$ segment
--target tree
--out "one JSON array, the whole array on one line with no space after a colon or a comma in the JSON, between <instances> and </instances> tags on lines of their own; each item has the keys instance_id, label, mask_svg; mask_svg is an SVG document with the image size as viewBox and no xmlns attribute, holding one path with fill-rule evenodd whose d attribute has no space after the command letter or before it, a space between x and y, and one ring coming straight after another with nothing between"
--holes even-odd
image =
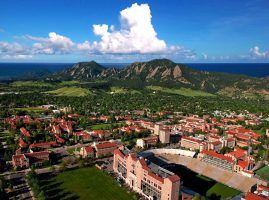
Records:
<instances>
[{"instance_id":1,"label":"tree","mask_svg":"<svg viewBox=\"0 0 269 200\"><path fill-rule=\"evenodd\" d=\"M39 192L39 193L37 197L38 200L46 200L46 197L44 191L43 191Z\"/></svg>"},{"instance_id":2,"label":"tree","mask_svg":"<svg viewBox=\"0 0 269 200\"><path fill-rule=\"evenodd\" d=\"M67 167L67 164L63 159L61 163L60 162L60 166L59 170L61 171L65 171Z\"/></svg>"}]
</instances>

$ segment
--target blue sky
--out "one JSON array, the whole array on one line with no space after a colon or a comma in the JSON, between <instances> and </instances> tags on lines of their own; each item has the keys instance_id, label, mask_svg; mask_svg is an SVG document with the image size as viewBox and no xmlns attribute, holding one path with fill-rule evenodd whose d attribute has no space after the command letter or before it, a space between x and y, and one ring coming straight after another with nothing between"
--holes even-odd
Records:
<instances>
[{"instance_id":1,"label":"blue sky","mask_svg":"<svg viewBox=\"0 0 269 200\"><path fill-rule=\"evenodd\" d=\"M146 1L112 0L89 1L85 0L59 0L55 1L49 0L43 1L29 0L25 1L17 0L0 0L0 62L73 62L89 60L96 60L100 62L130 62L165 57L178 62L269 62L269 0L263 0L201 0L158 0Z\"/></svg>"}]
</instances>

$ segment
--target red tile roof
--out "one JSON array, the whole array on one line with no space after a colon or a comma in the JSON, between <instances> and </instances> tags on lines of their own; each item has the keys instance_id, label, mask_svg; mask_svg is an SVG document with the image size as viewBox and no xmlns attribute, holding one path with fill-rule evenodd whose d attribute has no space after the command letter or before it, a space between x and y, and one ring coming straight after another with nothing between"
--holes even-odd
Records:
<instances>
[{"instance_id":1,"label":"red tile roof","mask_svg":"<svg viewBox=\"0 0 269 200\"><path fill-rule=\"evenodd\" d=\"M164 181L165 180L161 177L149 171L148 170L148 175L156 180L158 180L158 181L163 183Z\"/></svg>"},{"instance_id":2,"label":"red tile roof","mask_svg":"<svg viewBox=\"0 0 269 200\"><path fill-rule=\"evenodd\" d=\"M21 138L19 138L19 146L23 148L27 147L29 145Z\"/></svg>"},{"instance_id":3,"label":"red tile roof","mask_svg":"<svg viewBox=\"0 0 269 200\"><path fill-rule=\"evenodd\" d=\"M232 158L225 156L221 154L215 153L217 152L204 150L200 153L205 154L219 159L229 161L227 162L233 163L233 162Z\"/></svg>"},{"instance_id":4,"label":"red tile roof","mask_svg":"<svg viewBox=\"0 0 269 200\"><path fill-rule=\"evenodd\" d=\"M244 169L247 168L248 164L248 162L246 161L239 160L237 164Z\"/></svg>"},{"instance_id":5,"label":"red tile roof","mask_svg":"<svg viewBox=\"0 0 269 200\"><path fill-rule=\"evenodd\" d=\"M176 182L180 181L180 180L179 176L175 175L170 176L168 177L171 182Z\"/></svg>"},{"instance_id":6,"label":"red tile roof","mask_svg":"<svg viewBox=\"0 0 269 200\"><path fill-rule=\"evenodd\" d=\"M267 197L260 196L256 194L248 192L245 198L247 200L268 200L269 198Z\"/></svg>"},{"instance_id":7,"label":"red tile roof","mask_svg":"<svg viewBox=\"0 0 269 200\"><path fill-rule=\"evenodd\" d=\"M219 141L215 141L210 143L214 145L214 146L219 145L221 145L223 143Z\"/></svg>"},{"instance_id":8,"label":"red tile roof","mask_svg":"<svg viewBox=\"0 0 269 200\"><path fill-rule=\"evenodd\" d=\"M54 134L54 136L56 139L58 143L63 143L61 144L65 143L65 140L57 135L58 134Z\"/></svg>"},{"instance_id":9,"label":"red tile roof","mask_svg":"<svg viewBox=\"0 0 269 200\"><path fill-rule=\"evenodd\" d=\"M13 155L12 158L16 160L24 160L25 159L24 154L19 154L17 155Z\"/></svg>"},{"instance_id":10,"label":"red tile roof","mask_svg":"<svg viewBox=\"0 0 269 200\"><path fill-rule=\"evenodd\" d=\"M237 149L234 151L228 153L228 155L230 155L236 158L237 159L238 159L245 156L247 153L248 152L244 150L237 148L239 149Z\"/></svg>"},{"instance_id":11,"label":"red tile roof","mask_svg":"<svg viewBox=\"0 0 269 200\"><path fill-rule=\"evenodd\" d=\"M158 142L158 137L150 137L148 138L143 138L144 142L147 144L154 144Z\"/></svg>"},{"instance_id":12,"label":"red tile roof","mask_svg":"<svg viewBox=\"0 0 269 200\"><path fill-rule=\"evenodd\" d=\"M116 143L112 142L103 142L105 143L100 143L95 145L96 148L98 149L113 148L113 147L116 148L117 147Z\"/></svg>"},{"instance_id":13,"label":"red tile roof","mask_svg":"<svg viewBox=\"0 0 269 200\"><path fill-rule=\"evenodd\" d=\"M54 141L50 141L52 142L44 142L38 143L34 143L29 146L29 148L39 147L42 148L46 148L55 146L58 144Z\"/></svg>"},{"instance_id":14,"label":"red tile roof","mask_svg":"<svg viewBox=\"0 0 269 200\"><path fill-rule=\"evenodd\" d=\"M118 155L122 158L124 158L124 154L118 149L115 149L114 152L115 155Z\"/></svg>"},{"instance_id":15,"label":"red tile roof","mask_svg":"<svg viewBox=\"0 0 269 200\"><path fill-rule=\"evenodd\" d=\"M26 153L25 152L25 156L30 157L48 157L49 156L49 152L47 151L38 151L40 152Z\"/></svg>"},{"instance_id":16,"label":"red tile roof","mask_svg":"<svg viewBox=\"0 0 269 200\"><path fill-rule=\"evenodd\" d=\"M30 132L26 130L27 129L23 127L21 128L20 129L21 133L25 136L27 137L31 137Z\"/></svg>"},{"instance_id":17,"label":"red tile roof","mask_svg":"<svg viewBox=\"0 0 269 200\"><path fill-rule=\"evenodd\" d=\"M89 153L90 153L94 152L93 148L90 146L86 146L85 149L86 152Z\"/></svg>"},{"instance_id":18,"label":"red tile roof","mask_svg":"<svg viewBox=\"0 0 269 200\"><path fill-rule=\"evenodd\" d=\"M197 139L185 136L182 136L182 140L183 139L195 142L200 143L202 143L202 141Z\"/></svg>"}]
</instances>

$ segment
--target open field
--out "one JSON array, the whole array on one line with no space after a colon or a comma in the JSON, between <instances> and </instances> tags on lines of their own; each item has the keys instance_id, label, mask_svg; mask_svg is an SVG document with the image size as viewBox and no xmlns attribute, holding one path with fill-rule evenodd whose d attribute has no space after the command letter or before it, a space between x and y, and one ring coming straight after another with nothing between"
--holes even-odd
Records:
<instances>
[{"instance_id":1,"label":"open field","mask_svg":"<svg viewBox=\"0 0 269 200\"><path fill-rule=\"evenodd\" d=\"M215 95L205 92L197 90L195 90L184 88L177 88L179 89L173 88L167 88L159 86L147 86L147 89L154 90L154 91L158 91L166 93L175 94L186 96L192 96L190 97L201 96L215 96Z\"/></svg>"},{"instance_id":2,"label":"open field","mask_svg":"<svg viewBox=\"0 0 269 200\"><path fill-rule=\"evenodd\" d=\"M50 87L54 86L52 84L41 81L16 81L11 84L14 87Z\"/></svg>"},{"instance_id":3,"label":"open field","mask_svg":"<svg viewBox=\"0 0 269 200\"><path fill-rule=\"evenodd\" d=\"M124 126L124 123L103 123L101 124L96 124L91 126L91 129L94 130L100 130L98 129L104 130L108 130L112 128L113 127L117 126L119 127Z\"/></svg>"},{"instance_id":4,"label":"open field","mask_svg":"<svg viewBox=\"0 0 269 200\"><path fill-rule=\"evenodd\" d=\"M230 197L233 197L239 194L240 194L240 192L223 184L219 183L217 183L211 187L206 193L206 196L210 197L214 196L215 193L216 196L220 196L221 199L226 199Z\"/></svg>"},{"instance_id":5,"label":"open field","mask_svg":"<svg viewBox=\"0 0 269 200\"><path fill-rule=\"evenodd\" d=\"M15 108L16 111L23 111L31 113L41 113L45 111L45 109L37 107L26 107L24 108Z\"/></svg>"},{"instance_id":6,"label":"open field","mask_svg":"<svg viewBox=\"0 0 269 200\"><path fill-rule=\"evenodd\" d=\"M88 89L77 87L64 87L54 90L46 92L46 93L51 94L58 96L86 96L90 94L90 91Z\"/></svg>"},{"instance_id":7,"label":"open field","mask_svg":"<svg viewBox=\"0 0 269 200\"><path fill-rule=\"evenodd\" d=\"M254 172L263 179L267 180L268 182L269 180L269 166L265 166L261 168L258 170Z\"/></svg>"},{"instance_id":8,"label":"open field","mask_svg":"<svg viewBox=\"0 0 269 200\"><path fill-rule=\"evenodd\" d=\"M107 176L105 173L94 167L87 168L82 168L63 172L56 176L48 177L47 175L41 178L42 189L44 190L46 195L48 195L48 199L56 199L54 200L63 199L75 199L88 200L92 199L105 200L129 200L134 198L131 194L127 193L126 189L120 187L116 181L111 177Z\"/></svg>"},{"instance_id":9,"label":"open field","mask_svg":"<svg viewBox=\"0 0 269 200\"><path fill-rule=\"evenodd\" d=\"M70 80L72 81L63 81L58 84L60 86L67 86L76 85L80 83L81 82L74 80Z\"/></svg>"},{"instance_id":10,"label":"open field","mask_svg":"<svg viewBox=\"0 0 269 200\"><path fill-rule=\"evenodd\" d=\"M115 94L122 93L120 94L125 93L141 93L139 91L131 89L127 89L122 87L111 87L110 90L111 90L110 92L111 94Z\"/></svg>"}]
</instances>

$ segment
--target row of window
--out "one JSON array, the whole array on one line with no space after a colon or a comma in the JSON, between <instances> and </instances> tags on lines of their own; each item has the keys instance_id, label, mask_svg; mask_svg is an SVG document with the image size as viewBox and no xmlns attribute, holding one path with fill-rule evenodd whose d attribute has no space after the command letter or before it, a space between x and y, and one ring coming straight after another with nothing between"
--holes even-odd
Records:
<instances>
[{"instance_id":1,"label":"row of window","mask_svg":"<svg viewBox=\"0 0 269 200\"><path fill-rule=\"evenodd\" d=\"M143 180L152 186L152 185L159 190L163 189L160 187L162 186L160 186L146 178L145 176L143 179Z\"/></svg>"}]
</instances>

